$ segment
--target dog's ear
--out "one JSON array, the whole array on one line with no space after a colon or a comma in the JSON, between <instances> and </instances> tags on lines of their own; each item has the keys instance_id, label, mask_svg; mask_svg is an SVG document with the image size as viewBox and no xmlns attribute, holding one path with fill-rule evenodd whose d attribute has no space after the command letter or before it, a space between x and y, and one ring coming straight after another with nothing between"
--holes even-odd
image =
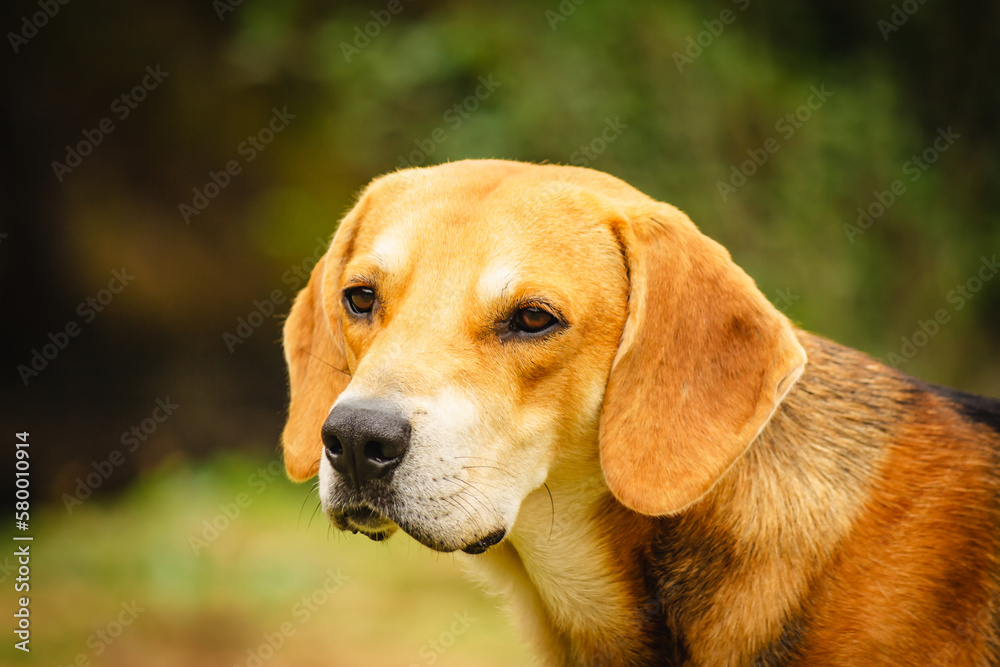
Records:
<instances>
[{"instance_id":1,"label":"dog's ear","mask_svg":"<svg viewBox=\"0 0 1000 667\"><path fill-rule=\"evenodd\" d=\"M307 285L296 298L284 326L284 351L289 373L290 399L288 419L282 435L282 443L287 474L293 481L304 481L317 474L323 449L320 430L335 400L347 385L350 379L344 354L339 318L330 319L324 307L323 283L329 258L325 255L314 269Z\"/></svg>"},{"instance_id":2,"label":"dog's ear","mask_svg":"<svg viewBox=\"0 0 1000 667\"><path fill-rule=\"evenodd\" d=\"M787 319L771 305L723 247L700 233L684 214L664 204L653 213L619 223L615 228L627 263L629 279L628 314L607 385L600 424L600 454L602 468L611 491L623 505L648 516L677 513L704 495L752 443L802 372L807 357Z\"/></svg>"}]
</instances>

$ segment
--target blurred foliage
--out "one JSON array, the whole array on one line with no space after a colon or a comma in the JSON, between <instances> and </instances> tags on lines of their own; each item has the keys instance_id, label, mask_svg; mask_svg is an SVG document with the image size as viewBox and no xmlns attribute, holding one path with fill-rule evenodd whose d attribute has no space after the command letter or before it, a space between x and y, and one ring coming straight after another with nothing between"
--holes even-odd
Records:
<instances>
[{"instance_id":1,"label":"blurred foliage","mask_svg":"<svg viewBox=\"0 0 1000 667\"><path fill-rule=\"evenodd\" d=\"M0 264L9 320L0 331L7 364L0 391L12 428L29 428L50 454L38 473L50 498L66 491L167 395L182 406L101 490L102 495L174 455L198 456L217 448L273 451L286 397L279 324L313 257L363 184L409 160L429 164L474 156L565 163L584 161L686 211L704 231L724 244L774 302L803 326L885 359L942 307L952 316L903 369L931 380L994 395L1000 394L1000 281L989 282L959 311L946 298L999 249L997 83L1000 6L985 2L923 4L885 39L878 22L891 19L894 4L823 1L794 6L770 1L583 3L400 2L396 15L378 4L247 0L220 14L221 3L191 1L150 5L96 1L67 4L6 62L0 158L3 168ZM137 277L26 387L15 369L77 315L77 305L106 286L112 271L124 266ZM962 135L867 231L851 240L845 230L945 128ZM116 126L72 172L57 180L52 165L107 116ZM170 74L120 121L111 106L157 65ZM771 140L779 147L737 191L723 198L718 184ZM180 211L232 160L241 168L187 225ZM295 117L247 162L246 144L278 111ZM832 93L790 136L778 126L810 100L814 88ZM264 315L245 342L227 347L224 337L257 310ZM5 25L18 27L35 3L5 4ZM611 142L596 142L609 122L623 127ZM489 94L474 97L483 80L493 81ZM588 158L580 151L591 144L602 149Z\"/></svg>"}]
</instances>

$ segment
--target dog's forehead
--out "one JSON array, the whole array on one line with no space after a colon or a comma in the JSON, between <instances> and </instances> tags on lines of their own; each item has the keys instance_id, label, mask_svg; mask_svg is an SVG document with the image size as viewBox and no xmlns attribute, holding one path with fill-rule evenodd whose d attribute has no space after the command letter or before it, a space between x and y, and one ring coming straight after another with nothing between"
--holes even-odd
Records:
<instances>
[{"instance_id":1,"label":"dog's forehead","mask_svg":"<svg viewBox=\"0 0 1000 667\"><path fill-rule=\"evenodd\" d=\"M614 208L587 189L574 183L515 172L462 177L448 174L434 176L431 169L412 174L403 172L374 185L368 192L369 202L358 228L350 264L390 274L406 273L415 268L422 273L448 273L451 280L460 281L464 277L477 283L482 292L496 293L509 286L514 279L567 266L579 267L581 262L592 262L597 270L605 259L613 264L620 259L617 245L608 220L616 214Z\"/></svg>"}]
</instances>

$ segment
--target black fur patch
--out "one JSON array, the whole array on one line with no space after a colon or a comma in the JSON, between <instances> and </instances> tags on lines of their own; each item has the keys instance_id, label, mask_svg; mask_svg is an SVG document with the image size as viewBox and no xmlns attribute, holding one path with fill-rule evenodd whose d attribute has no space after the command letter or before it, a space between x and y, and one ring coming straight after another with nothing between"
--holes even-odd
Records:
<instances>
[{"instance_id":1,"label":"black fur patch","mask_svg":"<svg viewBox=\"0 0 1000 667\"><path fill-rule=\"evenodd\" d=\"M661 663L667 665L685 665L689 657L684 634L686 620L698 617L707 611L713 595L731 570L738 564L731 535L716 527L712 521L689 512L683 516L658 518L658 530L652 543L646 547L644 572L647 588L652 595L651 605L658 607L661 622L669 631L669 651L661 644L657 648L674 661Z\"/></svg>"},{"instance_id":2,"label":"black fur patch","mask_svg":"<svg viewBox=\"0 0 1000 667\"><path fill-rule=\"evenodd\" d=\"M971 422L985 425L1000 435L1000 400L959 391L945 387L927 384L928 389L952 402L958 412ZM983 628L987 647L987 654L995 659L1000 658L1000 614L994 614L990 620L991 627ZM992 574L992 605L996 608L1000 608L1000 562L995 561ZM998 517L998 529L1000 529L1000 480L994 490L994 517ZM994 448L994 462L998 477L1000 479L1000 439L998 439Z\"/></svg>"},{"instance_id":3,"label":"black fur patch","mask_svg":"<svg viewBox=\"0 0 1000 667\"><path fill-rule=\"evenodd\" d=\"M781 635L755 657L752 667L784 667L795 663L800 657L800 652L806 633L806 623L801 615L796 615L786 621Z\"/></svg>"},{"instance_id":4,"label":"black fur patch","mask_svg":"<svg viewBox=\"0 0 1000 667\"><path fill-rule=\"evenodd\" d=\"M640 609L642 622L646 629L644 633L647 639L646 649L656 662L649 663L669 667L674 665L681 666L687 664L690 659L690 653L682 637L671 630L666 620L665 597L659 590L659 575L654 573L650 563L640 557L642 577L645 589L649 595Z\"/></svg>"},{"instance_id":5,"label":"black fur patch","mask_svg":"<svg viewBox=\"0 0 1000 667\"><path fill-rule=\"evenodd\" d=\"M921 383L926 389L952 402L955 406L958 412L971 421L977 423L984 424L1000 434L1000 400L992 398L964 392L941 386L928 383Z\"/></svg>"}]
</instances>

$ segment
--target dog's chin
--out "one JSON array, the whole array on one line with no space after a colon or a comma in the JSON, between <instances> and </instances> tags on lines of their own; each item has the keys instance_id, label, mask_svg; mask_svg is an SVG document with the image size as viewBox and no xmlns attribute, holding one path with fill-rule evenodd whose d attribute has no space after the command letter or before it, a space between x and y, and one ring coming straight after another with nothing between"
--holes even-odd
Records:
<instances>
[{"instance_id":1,"label":"dog's chin","mask_svg":"<svg viewBox=\"0 0 1000 667\"><path fill-rule=\"evenodd\" d=\"M332 511L330 517L335 526L342 530L362 534L374 541L381 541L393 535L397 529L401 529L423 545L438 552L449 553L459 551L474 555L481 554L502 541L506 535L506 529L499 528L485 534L472 536L456 540L437 535L421 527L396 522L367 506L358 506Z\"/></svg>"},{"instance_id":2,"label":"dog's chin","mask_svg":"<svg viewBox=\"0 0 1000 667\"><path fill-rule=\"evenodd\" d=\"M410 525L404 522L399 524L400 528L414 539L430 549L440 552L449 553L460 551L474 555L481 554L502 541L506 535L506 529L500 528L488 532L470 535L441 535L428 530L422 526Z\"/></svg>"},{"instance_id":3,"label":"dog's chin","mask_svg":"<svg viewBox=\"0 0 1000 667\"><path fill-rule=\"evenodd\" d=\"M458 551L473 555L482 554L492 547L500 543L506 535L506 529L500 528L483 535L478 535L466 537L449 538L431 534L419 527L405 526L400 526L406 533L425 546L433 550L444 553L452 553Z\"/></svg>"},{"instance_id":4,"label":"dog's chin","mask_svg":"<svg viewBox=\"0 0 1000 667\"><path fill-rule=\"evenodd\" d=\"M506 535L506 530L502 528L494 531L488 534L484 537L466 545L461 550L468 554L476 555L484 553L492 547L500 543Z\"/></svg>"}]
</instances>

